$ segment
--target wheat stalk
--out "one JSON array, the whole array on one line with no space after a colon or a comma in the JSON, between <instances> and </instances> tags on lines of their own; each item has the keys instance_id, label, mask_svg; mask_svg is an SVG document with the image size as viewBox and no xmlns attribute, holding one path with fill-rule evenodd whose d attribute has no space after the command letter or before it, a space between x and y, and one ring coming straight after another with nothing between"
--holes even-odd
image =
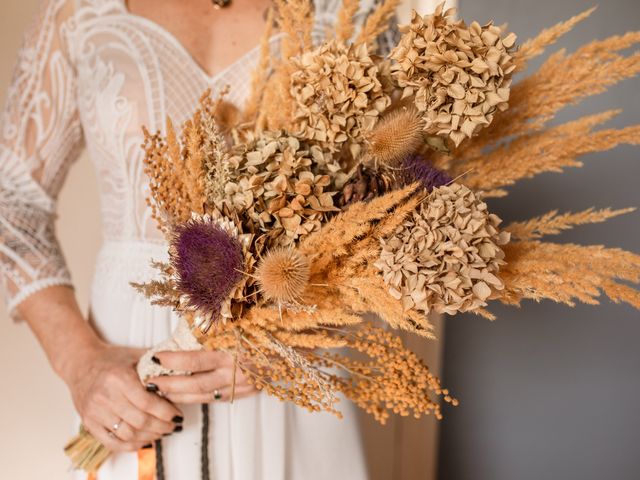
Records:
<instances>
[{"instance_id":1,"label":"wheat stalk","mask_svg":"<svg viewBox=\"0 0 640 480\"><path fill-rule=\"evenodd\" d=\"M355 44L366 43L372 50L375 46L376 40L379 35L389 28L389 23L393 17L396 9L402 1L400 0L383 0L367 18L364 25L357 38Z\"/></svg>"},{"instance_id":2,"label":"wheat stalk","mask_svg":"<svg viewBox=\"0 0 640 480\"><path fill-rule=\"evenodd\" d=\"M586 19L595 11L597 7L593 7L573 17L568 20L557 24L549 28L543 30L534 38L530 39L523 43L514 57L516 64L516 72L524 70L530 60L544 53L546 47L552 45L562 36L572 30L574 26Z\"/></svg>"},{"instance_id":3,"label":"wheat stalk","mask_svg":"<svg viewBox=\"0 0 640 480\"><path fill-rule=\"evenodd\" d=\"M558 214L558 210L554 210L543 215L521 222L514 222L507 226L506 230L510 232L513 238L520 240L535 240L548 235L558 234L575 226L587 224L600 223L612 218L635 211L635 208L629 208L614 210L608 208L599 210L590 208L581 212Z\"/></svg>"},{"instance_id":4,"label":"wheat stalk","mask_svg":"<svg viewBox=\"0 0 640 480\"><path fill-rule=\"evenodd\" d=\"M354 18L360 6L360 0L343 0L342 4L337 17L338 18L335 30L336 37L339 41L344 42L348 41L354 34L355 29Z\"/></svg>"},{"instance_id":5,"label":"wheat stalk","mask_svg":"<svg viewBox=\"0 0 640 480\"><path fill-rule=\"evenodd\" d=\"M242 117L245 122L251 122L257 120L258 114L259 106L263 97L270 71L271 65L271 45L270 41L273 29L274 13L274 9L270 7L266 21L266 27L263 33L260 44L260 58L257 66L252 74L251 87L250 93L246 102L242 113Z\"/></svg>"}]
</instances>

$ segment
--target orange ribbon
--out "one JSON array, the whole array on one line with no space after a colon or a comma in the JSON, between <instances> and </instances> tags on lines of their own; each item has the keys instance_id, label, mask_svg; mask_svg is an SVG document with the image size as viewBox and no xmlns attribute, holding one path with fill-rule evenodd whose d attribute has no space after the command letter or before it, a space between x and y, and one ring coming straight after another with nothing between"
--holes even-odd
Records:
<instances>
[{"instance_id":1,"label":"orange ribbon","mask_svg":"<svg viewBox=\"0 0 640 480\"><path fill-rule=\"evenodd\" d=\"M155 448L149 448L147 449L139 449L137 453L138 459L138 480L155 480ZM87 480L97 480L97 473L89 473Z\"/></svg>"},{"instance_id":2,"label":"orange ribbon","mask_svg":"<svg viewBox=\"0 0 640 480\"><path fill-rule=\"evenodd\" d=\"M138 449L138 480L155 480L156 476L155 465L156 460L155 449L153 448L146 449Z\"/></svg>"}]
</instances>

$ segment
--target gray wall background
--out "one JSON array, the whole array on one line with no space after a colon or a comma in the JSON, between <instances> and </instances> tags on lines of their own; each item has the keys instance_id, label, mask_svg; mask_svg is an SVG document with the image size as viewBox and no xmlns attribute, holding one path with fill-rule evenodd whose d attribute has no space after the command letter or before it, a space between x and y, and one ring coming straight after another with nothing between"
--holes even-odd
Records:
<instances>
[{"instance_id":1,"label":"gray wall background","mask_svg":"<svg viewBox=\"0 0 640 480\"><path fill-rule=\"evenodd\" d=\"M574 309L546 302L541 304L527 303L521 310L493 307L499 319L493 323L474 316L447 317L443 382L462 400L459 408L447 408L441 427L439 473L440 480L538 480L542 479L585 480L637 480L640 476L640 312L605 300L600 307L580 306ZM584 157L585 167L562 174L546 174L513 187L508 198L490 202L491 207L507 221L526 218L557 208L562 211L596 207L640 206L640 148L624 146L608 152ZM507 22L522 42L541 30L592 6L592 0L461 0L460 13L467 20ZM607 0L594 14L549 50L554 51L564 46L570 51L588 40L640 29L640 0ZM562 242L591 243L620 247L640 253L640 213L635 212L603 224L582 227L555 238ZM622 126L640 122L640 80L634 77L604 94L591 98L578 107L565 109L557 120L562 122L582 114L624 107L624 113L607 125Z\"/></svg>"}]
</instances>

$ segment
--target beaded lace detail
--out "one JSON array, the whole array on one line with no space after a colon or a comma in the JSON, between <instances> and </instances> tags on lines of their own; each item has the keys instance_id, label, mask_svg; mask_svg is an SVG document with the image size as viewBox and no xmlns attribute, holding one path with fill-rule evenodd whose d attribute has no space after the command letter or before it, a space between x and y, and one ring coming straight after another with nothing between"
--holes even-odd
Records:
<instances>
[{"instance_id":1,"label":"beaded lace detail","mask_svg":"<svg viewBox=\"0 0 640 480\"><path fill-rule=\"evenodd\" d=\"M204 90L210 87L214 94L228 84L232 87L226 99L240 106L248 96L251 74L260 54L257 47L214 76L209 76L175 37L158 24L129 12L123 0L44 0L37 16L25 36L0 124L0 276L4 284L10 311L15 315L15 307L30 295L43 288L54 285L71 285L71 279L55 235L56 199L69 169L85 146L96 169L99 186L105 240L163 242L146 205L147 181L143 170L141 125L145 125L150 131L163 130L165 118L169 115L178 125L191 114ZM322 39L328 26L333 24L340 0L316 1L315 41ZM274 50L278 48L279 34L271 38ZM364 17L366 5L359 15Z\"/></svg>"}]
</instances>

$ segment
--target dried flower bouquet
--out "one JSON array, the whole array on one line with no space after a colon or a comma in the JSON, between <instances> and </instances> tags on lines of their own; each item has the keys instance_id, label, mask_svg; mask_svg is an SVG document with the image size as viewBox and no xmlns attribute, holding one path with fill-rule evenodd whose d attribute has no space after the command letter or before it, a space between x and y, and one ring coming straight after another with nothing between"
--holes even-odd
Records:
<instances>
[{"instance_id":1,"label":"dried flower bouquet","mask_svg":"<svg viewBox=\"0 0 640 480\"><path fill-rule=\"evenodd\" d=\"M311 44L312 6L308 0L279 1L279 25L285 33L279 59L271 56L266 32L251 95L242 112L207 93L179 137L169 120L164 134L144 132L152 211L169 244L170 262L157 264L159 278L134 286L155 303L175 309L185 322L177 335L159 348L206 348L227 351L258 389L311 410L338 413L338 393L343 395L384 423L389 414L441 416L440 401L458 404L417 355L401 344L398 329L434 339L427 313L471 312L494 319L486 308L490 300L516 305L525 299L596 303L601 294L640 308L640 293L631 284L640 282L640 256L613 248L547 243L540 238L580 224L599 222L630 210L589 210L573 214L551 213L504 227L483 200L508 194L506 187L523 178L579 165L579 155L640 142L640 126L593 131L616 112L606 112L549 128L548 124L557 111L640 72L640 53L618 53L640 42L640 31L592 42L569 56L563 50L551 56L539 70L512 86L512 75L589 14L591 10L553 27L517 48L515 35L491 23L467 25L441 4L431 16L414 14L395 48L385 57L376 55L377 37L387 26L398 1L382 1L358 34L351 18L360 2L345 1L331 40L319 45ZM104 456L88 455L86 444L76 440L67 448L77 466L95 470ZM147 355L138 366L141 379L159 372ZM377 323L362 317L371 311L381 319Z\"/></svg>"}]
</instances>

